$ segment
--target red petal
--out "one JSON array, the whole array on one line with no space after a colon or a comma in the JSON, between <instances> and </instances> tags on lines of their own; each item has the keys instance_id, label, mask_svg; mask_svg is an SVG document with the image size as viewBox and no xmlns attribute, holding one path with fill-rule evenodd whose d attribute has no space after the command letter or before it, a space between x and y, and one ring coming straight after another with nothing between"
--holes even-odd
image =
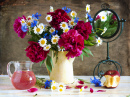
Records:
<instances>
[{"instance_id":1,"label":"red petal","mask_svg":"<svg viewBox=\"0 0 130 97\"><path fill-rule=\"evenodd\" d=\"M81 89L83 86L84 85L77 85L75 88Z\"/></svg>"},{"instance_id":2,"label":"red petal","mask_svg":"<svg viewBox=\"0 0 130 97\"><path fill-rule=\"evenodd\" d=\"M106 90L97 90L99 91L95 91L98 92L106 92Z\"/></svg>"},{"instance_id":3,"label":"red petal","mask_svg":"<svg viewBox=\"0 0 130 97\"><path fill-rule=\"evenodd\" d=\"M84 89L88 88L88 86L85 86Z\"/></svg>"},{"instance_id":4,"label":"red petal","mask_svg":"<svg viewBox=\"0 0 130 97\"><path fill-rule=\"evenodd\" d=\"M80 84L84 84L84 82L80 80L80 81L77 82Z\"/></svg>"},{"instance_id":5,"label":"red petal","mask_svg":"<svg viewBox=\"0 0 130 97\"><path fill-rule=\"evenodd\" d=\"M73 87L67 86L66 85L66 89L69 89Z\"/></svg>"},{"instance_id":6,"label":"red petal","mask_svg":"<svg viewBox=\"0 0 130 97\"><path fill-rule=\"evenodd\" d=\"M90 87L90 92L93 93L93 89L91 88Z\"/></svg>"},{"instance_id":7,"label":"red petal","mask_svg":"<svg viewBox=\"0 0 130 97\"><path fill-rule=\"evenodd\" d=\"M36 88L32 88L27 90L29 92L35 92L39 90Z\"/></svg>"}]
</instances>

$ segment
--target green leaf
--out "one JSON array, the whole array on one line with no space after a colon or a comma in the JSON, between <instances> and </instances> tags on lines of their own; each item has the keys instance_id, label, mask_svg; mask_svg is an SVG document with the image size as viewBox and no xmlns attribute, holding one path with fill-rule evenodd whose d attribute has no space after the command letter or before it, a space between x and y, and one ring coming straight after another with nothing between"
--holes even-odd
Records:
<instances>
[{"instance_id":1,"label":"green leaf","mask_svg":"<svg viewBox=\"0 0 130 97\"><path fill-rule=\"evenodd\" d=\"M53 65L52 58L48 55L46 60L46 64L47 68L50 72L52 71L52 67L55 67Z\"/></svg>"},{"instance_id":2,"label":"green leaf","mask_svg":"<svg viewBox=\"0 0 130 97\"><path fill-rule=\"evenodd\" d=\"M82 50L89 54L93 56L92 52L87 48L86 47Z\"/></svg>"},{"instance_id":3,"label":"green leaf","mask_svg":"<svg viewBox=\"0 0 130 97\"><path fill-rule=\"evenodd\" d=\"M88 40L84 40L84 45L87 46L92 46L95 45Z\"/></svg>"},{"instance_id":4,"label":"green leaf","mask_svg":"<svg viewBox=\"0 0 130 97\"><path fill-rule=\"evenodd\" d=\"M40 64L40 66L46 61L44 60L42 60Z\"/></svg>"},{"instance_id":5,"label":"green leaf","mask_svg":"<svg viewBox=\"0 0 130 97\"><path fill-rule=\"evenodd\" d=\"M87 57L89 57L89 55L83 50L82 49L82 54Z\"/></svg>"},{"instance_id":6,"label":"green leaf","mask_svg":"<svg viewBox=\"0 0 130 97\"><path fill-rule=\"evenodd\" d=\"M83 53L80 55L82 60L83 62Z\"/></svg>"},{"instance_id":7,"label":"green leaf","mask_svg":"<svg viewBox=\"0 0 130 97\"><path fill-rule=\"evenodd\" d=\"M91 33L91 34L88 35L90 36L96 36L96 34L95 33Z\"/></svg>"},{"instance_id":8,"label":"green leaf","mask_svg":"<svg viewBox=\"0 0 130 97\"><path fill-rule=\"evenodd\" d=\"M94 41L94 37L89 36L88 40L92 41L93 39Z\"/></svg>"}]
</instances>

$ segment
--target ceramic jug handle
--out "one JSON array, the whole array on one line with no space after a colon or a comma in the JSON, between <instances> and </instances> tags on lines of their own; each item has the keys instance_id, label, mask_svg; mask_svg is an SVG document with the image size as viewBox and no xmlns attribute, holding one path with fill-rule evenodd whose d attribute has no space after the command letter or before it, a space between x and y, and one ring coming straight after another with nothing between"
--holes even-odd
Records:
<instances>
[{"instance_id":1,"label":"ceramic jug handle","mask_svg":"<svg viewBox=\"0 0 130 97\"><path fill-rule=\"evenodd\" d=\"M10 70L10 65L14 63L15 62L11 61L7 64L7 72L11 80L12 74Z\"/></svg>"}]
</instances>

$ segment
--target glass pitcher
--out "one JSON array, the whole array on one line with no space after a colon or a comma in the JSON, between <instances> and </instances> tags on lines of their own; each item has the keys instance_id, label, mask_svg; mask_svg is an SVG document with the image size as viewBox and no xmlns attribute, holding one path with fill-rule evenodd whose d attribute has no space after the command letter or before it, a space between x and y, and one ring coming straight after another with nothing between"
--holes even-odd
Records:
<instances>
[{"instance_id":1,"label":"glass pitcher","mask_svg":"<svg viewBox=\"0 0 130 97\"><path fill-rule=\"evenodd\" d=\"M32 70L32 66L33 62L29 61L20 61L22 62L16 61L12 61L8 63L7 66L7 72L10 78L12 83L15 88L20 90L29 89L33 86L34 86L36 82L36 78ZM15 68L15 70L13 74L12 74L10 70L10 65L13 64Z\"/></svg>"}]
</instances>

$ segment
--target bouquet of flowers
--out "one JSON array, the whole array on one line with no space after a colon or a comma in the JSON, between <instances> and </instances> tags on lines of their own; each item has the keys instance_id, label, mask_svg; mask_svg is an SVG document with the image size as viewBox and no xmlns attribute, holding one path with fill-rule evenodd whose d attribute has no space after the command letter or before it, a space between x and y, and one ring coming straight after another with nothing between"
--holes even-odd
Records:
<instances>
[{"instance_id":1,"label":"bouquet of flowers","mask_svg":"<svg viewBox=\"0 0 130 97\"><path fill-rule=\"evenodd\" d=\"M98 36L109 38L111 36L116 32L118 25L117 19L115 15L109 11L101 11L97 16L95 20L94 27L95 25L95 31Z\"/></svg>"},{"instance_id":2,"label":"bouquet of flowers","mask_svg":"<svg viewBox=\"0 0 130 97\"><path fill-rule=\"evenodd\" d=\"M92 46L95 44L94 39L95 34L93 33L92 32L92 27L90 21L92 21L91 15L88 14L90 11L90 5L87 4L86 6L86 10L87 12L86 16L85 21L79 20L75 11L71 11L71 9L69 8L64 7L61 9L54 10L52 6L50 6L50 12L48 12L46 17L45 18L46 20L49 24L49 26L42 23L39 23L39 20L41 16L41 14L35 13L37 14L32 14L32 16L30 16L24 17L26 16L19 17L15 20L14 27L14 31L19 35L17 36L23 38L27 35L26 34L33 36L28 40L28 42L30 45L25 49L26 53L26 56L30 58L31 61L36 63L41 62L41 64L44 63L45 59L48 64L48 66L52 66L52 60L50 56L47 54L51 51L53 51L55 57L56 55L57 57L58 51L67 51L66 57L69 59L70 58L81 56L81 57L83 61L83 55L87 57L89 57L89 55L87 54L93 55L89 49L88 50L87 46Z\"/></svg>"}]
</instances>

